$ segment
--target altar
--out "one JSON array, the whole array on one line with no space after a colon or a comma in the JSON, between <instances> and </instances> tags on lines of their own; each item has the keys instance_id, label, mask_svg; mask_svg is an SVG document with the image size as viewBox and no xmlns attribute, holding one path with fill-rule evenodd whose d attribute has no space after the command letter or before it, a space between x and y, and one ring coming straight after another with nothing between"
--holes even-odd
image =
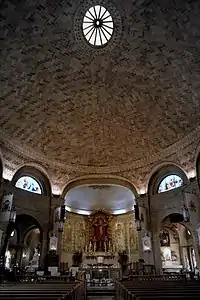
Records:
<instances>
[{"instance_id":1,"label":"altar","mask_svg":"<svg viewBox=\"0 0 200 300\"><path fill-rule=\"evenodd\" d=\"M118 268L118 263L119 253L123 251L127 252L130 261L138 260L138 235L132 219L132 215L115 216L110 214L103 210L98 210L88 216L84 216L69 214L63 229L61 247L61 262L70 265L74 264L73 259L73 253L78 252L82 253L81 265L85 268L85 266L94 266L98 263Z\"/></svg>"},{"instance_id":2,"label":"altar","mask_svg":"<svg viewBox=\"0 0 200 300\"><path fill-rule=\"evenodd\" d=\"M107 286L112 285L113 282L121 278L121 269L116 267L110 266L102 266L95 265L91 266L84 267L81 269L85 272L86 276L86 280L88 285L91 286Z\"/></svg>"}]
</instances>

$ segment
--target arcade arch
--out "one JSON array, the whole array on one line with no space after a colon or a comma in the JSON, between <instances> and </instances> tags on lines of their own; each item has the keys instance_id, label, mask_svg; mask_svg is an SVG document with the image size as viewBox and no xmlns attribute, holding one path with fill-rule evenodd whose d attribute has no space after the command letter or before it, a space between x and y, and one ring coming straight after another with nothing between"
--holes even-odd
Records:
<instances>
[{"instance_id":1,"label":"arcade arch","mask_svg":"<svg viewBox=\"0 0 200 300\"><path fill-rule=\"evenodd\" d=\"M166 179L166 183L170 185L170 181L172 180L177 181L177 184L174 184L174 188L170 188L163 190L163 192L170 191L174 190L174 189L187 184L189 183L189 181L184 171L176 165L172 164L167 164L157 168L152 175L149 180L148 187L148 195L151 196L156 194L160 192L159 189L163 184L163 187Z\"/></svg>"},{"instance_id":2,"label":"arcade arch","mask_svg":"<svg viewBox=\"0 0 200 300\"><path fill-rule=\"evenodd\" d=\"M198 252L196 248L195 237L191 229L191 224L187 223L183 221L183 216L178 213L173 213L164 218L160 225L159 238L160 253L161 257L163 272L167 272L194 271L195 267L197 266L197 262L196 255L198 255Z\"/></svg>"},{"instance_id":3,"label":"arcade arch","mask_svg":"<svg viewBox=\"0 0 200 300\"><path fill-rule=\"evenodd\" d=\"M14 174L14 175L11 182L12 185L27 191L39 194L43 194L47 196L51 196L51 187L50 182L47 176L43 172L36 168L32 166L25 166L21 168Z\"/></svg>"}]
</instances>

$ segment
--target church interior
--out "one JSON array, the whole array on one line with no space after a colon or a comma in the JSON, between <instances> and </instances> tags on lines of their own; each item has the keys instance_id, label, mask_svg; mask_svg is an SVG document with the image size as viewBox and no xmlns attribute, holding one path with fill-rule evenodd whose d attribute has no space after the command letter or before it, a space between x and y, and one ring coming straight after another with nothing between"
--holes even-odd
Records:
<instances>
[{"instance_id":1,"label":"church interior","mask_svg":"<svg viewBox=\"0 0 200 300\"><path fill-rule=\"evenodd\" d=\"M103 299L128 299L191 300L200 299L200 142L199 59L200 49L199 39L200 31L199 20L200 6L198 1L176 0L172 1L142 0L59 0L55 1L43 0L0 1L0 174L0 299L52 300Z\"/></svg>"}]
</instances>

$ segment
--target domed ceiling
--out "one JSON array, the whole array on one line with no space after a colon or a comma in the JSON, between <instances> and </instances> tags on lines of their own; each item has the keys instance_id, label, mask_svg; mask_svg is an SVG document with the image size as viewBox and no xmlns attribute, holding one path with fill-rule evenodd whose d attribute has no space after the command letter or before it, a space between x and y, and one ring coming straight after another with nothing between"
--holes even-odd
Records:
<instances>
[{"instance_id":1,"label":"domed ceiling","mask_svg":"<svg viewBox=\"0 0 200 300\"><path fill-rule=\"evenodd\" d=\"M185 137L189 138L190 134L196 129L200 121L199 97L200 85L199 59L200 49L199 38L200 34L199 17L200 12L199 1L192 1L189 5L187 0L169 1L133 1L125 0L101 1L112 17L114 25L114 33L107 45L100 49L88 44L81 31L82 18L89 7L99 4L99 1L66 1L62 0L18 1L11 0L1 3L0 50L0 77L0 134L1 144L27 157L32 157L36 161L44 161L48 164L59 164L76 168L102 168L119 166L124 164L137 166L138 161L144 160L146 166L151 158L163 159L176 151L175 145Z\"/></svg>"},{"instance_id":2,"label":"domed ceiling","mask_svg":"<svg viewBox=\"0 0 200 300\"><path fill-rule=\"evenodd\" d=\"M135 197L133 193L127 188L122 186L114 185L103 185L95 185L79 186L71 189L66 193L65 199L66 209L70 211L78 213L87 215L103 207L106 211L115 214L121 214L134 209L135 201Z\"/></svg>"}]
</instances>

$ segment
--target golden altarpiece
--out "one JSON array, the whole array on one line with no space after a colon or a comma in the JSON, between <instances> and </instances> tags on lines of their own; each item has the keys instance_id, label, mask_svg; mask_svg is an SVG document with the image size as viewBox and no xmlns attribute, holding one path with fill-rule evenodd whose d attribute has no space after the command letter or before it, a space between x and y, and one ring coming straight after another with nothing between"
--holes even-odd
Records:
<instances>
[{"instance_id":1,"label":"golden altarpiece","mask_svg":"<svg viewBox=\"0 0 200 300\"><path fill-rule=\"evenodd\" d=\"M131 213L116 216L108 213L102 210L98 210L89 216L85 216L71 213L70 212L64 225L64 229L62 234L61 251L61 262L68 262L69 266L72 262L72 255L74 251L81 250L83 253L83 265L94 265L97 261L97 257L103 257L104 263L117 266L118 262L118 252L125 250L128 253L130 262L138 259L138 233L136 229L133 214Z\"/></svg>"}]
</instances>

